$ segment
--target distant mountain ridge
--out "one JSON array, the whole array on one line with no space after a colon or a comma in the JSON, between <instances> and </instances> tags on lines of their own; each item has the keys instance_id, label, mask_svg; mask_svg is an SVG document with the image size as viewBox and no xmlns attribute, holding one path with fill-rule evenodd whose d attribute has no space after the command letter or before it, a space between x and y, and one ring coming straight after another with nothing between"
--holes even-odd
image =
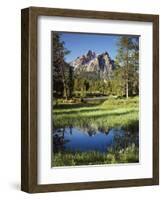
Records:
<instances>
[{"instance_id":1,"label":"distant mountain ridge","mask_svg":"<svg viewBox=\"0 0 163 200\"><path fill-rule=\"evenodd\" d=\"M97 54L94 52L90 50L86 53L86 54L76 58L75 60L70 63L70 65L74 67L74 70L75 74L79 75L82 73L92 73L95 75L99 76L100 79L106 79L110 78L112 71L114 68L114 60L112 60L108 53L109 52L100 53L102 54Z\"/></svg>"}]
</instances>

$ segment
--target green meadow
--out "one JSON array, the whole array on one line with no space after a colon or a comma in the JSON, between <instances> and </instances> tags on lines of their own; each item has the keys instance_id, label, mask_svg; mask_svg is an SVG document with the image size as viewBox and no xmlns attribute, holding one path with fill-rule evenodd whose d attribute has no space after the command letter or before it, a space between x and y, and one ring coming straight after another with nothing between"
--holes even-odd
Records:
<instances>
[{"instance_id":1,"label":"green meadow","mask_svg":"<svg viewBox=\"0 0 163 200\"><path fill-rule=\"evenodd\" d=\"M110 98L102 103L98 102L86 103L59 103L58 105L54 105L53 114L54 126L55 128L62 127L66 127L73 126L81 128L86 127L88 127L96 130L100 128L107 129L120 126L121 127L128 127L133 126L138 124L139 116L139 112L138 114L139 109L138 104L139 106L139 98L137 97L129 97L128 99L124 98L117 99L115 98Z\"/></svg>"},{"instance_id":2,"label":"green meadow","mask_svg":"<svg viewBox=\"0 0 163 200\"><path fill-rule=\"evenodd\" d=\"M86 165L91 165L108 164L127 163L134 163L139 162L139 150L133 143L132 145L128 147L125 149L118 150L114 149L108 150L109 151L105 153L101 153L97 151L83 152L61 152L53 154L52 165L53 166L57 167L58 166L67 166Z\"/></svg>"},{"instance_id":3,"label":"green meadow","mask_svg":"<svg viewBox=\"0 0 163 200\"><path fill-rule=\"evenodd\" d=\"M138 129L139 119L139 97L129 97L128 99L124 98L109 98L105 102L75 103L66 103L61 101L54 105L53 110L54 128L67 127L71 126L94 131L101 130L105 132L112 128L118 127L123 128L126 130L131 130ZM67 166L99 164L129 163L139 161L139 148L132 144L124 149L120 149L116 147L110 149L109 148L107 152L103 153L97 151L79 152L78 151L74 152L68 151L58 152L53 155L52 166Z\"/></svg>"}]
</instances>

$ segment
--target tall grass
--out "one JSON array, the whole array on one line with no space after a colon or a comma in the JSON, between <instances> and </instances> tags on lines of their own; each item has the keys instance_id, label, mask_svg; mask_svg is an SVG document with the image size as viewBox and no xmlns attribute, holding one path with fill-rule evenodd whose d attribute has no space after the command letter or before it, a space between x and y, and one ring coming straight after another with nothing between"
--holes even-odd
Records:
<instances>
[{"instance_id":1,"label":"tall grass","mask_svg":"<svg viewBox=\"0 0 163 200\"><path fill-rule=\"evenodd\" d=\"M55 153L53 156L52 166L54 167L59 166L66 166L85 165L90 165L107 164L126 163L134 163L139 162L139 152L138 147L137 147L133 144L131 145L125 149L118 150L118 151L114 149L109 150L107 153L101 153L96 151L84 152L63 152Z\"/></svg>"},{"instance_id":2,"label":"tall grass","mask_svg":"<svg viewBox=\"0 0 163 200\"><path fill-rule=\"evenodd\" d=\"M84 103L69 104L63 103L54 106L53 114L54 126L56 128L73 126L81 128L85 127L89 127L94 129L103 128L111 128L116 126L127 127L132 125L136 123L138 124L139 117L138 116L139 108L138 110L139 101L138 97L134 97L134 98L123 99L119 99L111 98L102 103L98 104Z\"/></svg>"}]
</instances>

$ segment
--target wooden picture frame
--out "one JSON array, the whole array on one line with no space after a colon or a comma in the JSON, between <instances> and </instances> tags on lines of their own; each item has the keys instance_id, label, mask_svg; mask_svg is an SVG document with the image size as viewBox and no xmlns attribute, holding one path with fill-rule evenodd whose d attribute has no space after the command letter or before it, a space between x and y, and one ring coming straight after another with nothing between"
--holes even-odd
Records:
<instances>
[{"instance_id":1,"label":"wooden picture frame","mask_svg":"<svg viewBox=\"0 0 163 200\"><path fill-rule=\"evenodd\" d=\"M159 15L141 14L110 12L76 10L49 8L30 7L28 8L22 9L21 14L21 161L21 190L30 193L44 192L65 191L72 190L95 189L122 187L138 186L159 185ZM37 182L38 173L37 169L38 165L37 160L37 141L38 137L37 128L37 119L38 115L37 104L37 72L38 68L37 63L37 20L39 16L56 16L80 18L90 19L115 20L146 22L152 22L153 26L153 177L149 178L135 179L121 180L86 182L81 182L71 183L53 184L39 185Z\"/></svg>"}]
</instances>

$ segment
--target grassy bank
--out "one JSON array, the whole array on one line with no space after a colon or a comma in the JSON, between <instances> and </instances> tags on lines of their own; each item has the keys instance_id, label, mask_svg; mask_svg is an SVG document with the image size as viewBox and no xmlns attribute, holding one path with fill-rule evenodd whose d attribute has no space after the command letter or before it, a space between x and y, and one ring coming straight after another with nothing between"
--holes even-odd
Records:
<instances>
[{"instance_id":1,"label":"grassy bank","mask_svg":"<svg viewBox=\"0 0 163 200\"><path fill-rule=\"evenodd\" d=\"M132 126L136 124L138 125L138 113L139 109L138 107L139 103L139 99L138 97L135 97L126 99L125 98L119 99L111 98L102 103L97 102L95 103L61 103L57 105L54 106L53 115L54 123L54 127L56 128L73 126L82 128L83 127L87 127L92 128L96 130L100 128L106 129L119 126L122 127L128 127Z\"/></svg>"},{"instance_id":2,"label":"grassy bank","mask_svg":"<svg viewBox=\"0 0 163 200\"><path fill-rule=\"evenodd\" d=\"M137 146L136 148L134 144L124 149L122 149L118 151L113 150L113 149L104 154L95 151L89 152L78 152L72 153L74 152L69 152L55 153L53 156L52 166L54 167L57 166L66 166L85 165L90 165L107 164L126 163L134 163L139 161L139 152Z\"/></svg>"}]
</instances>

